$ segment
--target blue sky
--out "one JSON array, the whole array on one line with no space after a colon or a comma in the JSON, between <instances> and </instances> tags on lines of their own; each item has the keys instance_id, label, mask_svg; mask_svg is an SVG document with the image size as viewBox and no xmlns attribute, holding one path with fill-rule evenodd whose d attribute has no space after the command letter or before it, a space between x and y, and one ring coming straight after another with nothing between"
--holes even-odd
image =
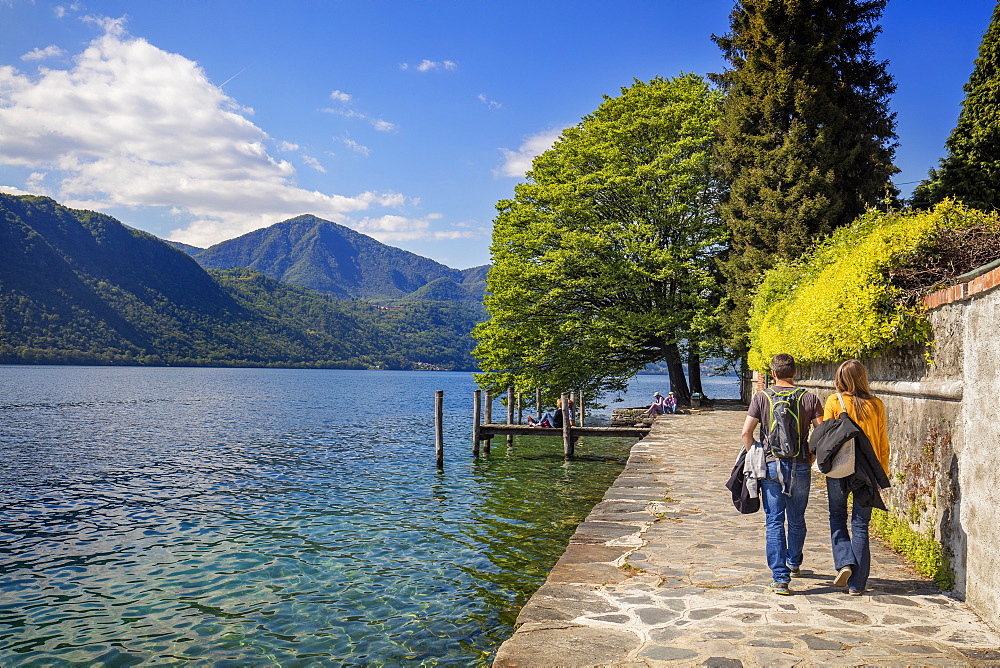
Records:
<instances>
[{"instance_id":1,"label":"blue sky","mask_svg":"<svg viewBox=\"0 0 1000 668\"><path fill-rule=\"evenodd\" d=\"M312 213L459 269L487 263L496 200L509 197L534 155L548 147L556 135L636 79L720 71L724 64L710 36L727 32L731 0L500 1L370 0L261 1L173 0L169 2L0 0L0 192L45 194L71 206L99 210L162 237L203 247L303 213ZM943 155L943 143L955 123L976 52L995 5L994 0L889 0L876 50L897 80L898 184L906 194Z\"/></svg>"}]
</instances>

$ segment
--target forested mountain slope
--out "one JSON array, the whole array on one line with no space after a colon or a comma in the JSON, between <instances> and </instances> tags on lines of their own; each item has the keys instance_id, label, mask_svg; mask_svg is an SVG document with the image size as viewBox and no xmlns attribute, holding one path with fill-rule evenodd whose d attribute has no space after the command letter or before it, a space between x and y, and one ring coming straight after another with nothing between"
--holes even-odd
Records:
<instances>
[{"instance_id":1,"label":"forested mountain slope","mask_svg":"<svg viewBox=\"0 0 1000 668\"><path fill-rule=\"evenodd\" d=\"M272 278L343 298L400 299L439 279L446 278L459 285L480 283L485 280L484 267L479 267L464 271L452 269L433 260L387 245L344 226L309 215L303 215L217 244L194 256L204 268L215 269L250 267ZM469 295L481 294L482 288L473 287Z\"/></svg>"},{"instance_id":2,"label":"forested mountain slope","mask_svg":"<svg viewBox=\"0 0 1000 668\"><path fill-rule=\"evenodd\" d=\"M69 209L45 197L0 195L0 363L178 364L422 368L435 367L471 369L475 364L469 355L473 314L457 305L422 301L392 309L362 301L344 301L274 281L246 269L209 274L185 252L103 214Z\"/></svg>"}]
</instances>

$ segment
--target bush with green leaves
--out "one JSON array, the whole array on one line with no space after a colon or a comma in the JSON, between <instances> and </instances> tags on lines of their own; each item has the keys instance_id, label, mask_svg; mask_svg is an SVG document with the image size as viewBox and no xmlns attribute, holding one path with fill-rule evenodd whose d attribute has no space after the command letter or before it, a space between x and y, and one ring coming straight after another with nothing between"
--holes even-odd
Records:
<instances>
[{"instance_id":1,"label":"bush with green leaves","mask_svg":"<svg viewBox=\"0 0 1000 668\"><path fill-rule=\"evenodd\" d=\"M902 289L892 283L891 271L917 263L932 248L943 231L965 229L979 226L996 228L1000 223L997 215L980 212L948 200L929 211L911 212L886 212L870 211L848 226L839 229L796 263L781 265L769 271L754 297L749 321L751 346L748 358L751 369L764 371L775 354L790 353L801 363L825 363L870 356L899 345L926 341L930 329L923 308L908 302Z\"/></svg>"}]
</instances>

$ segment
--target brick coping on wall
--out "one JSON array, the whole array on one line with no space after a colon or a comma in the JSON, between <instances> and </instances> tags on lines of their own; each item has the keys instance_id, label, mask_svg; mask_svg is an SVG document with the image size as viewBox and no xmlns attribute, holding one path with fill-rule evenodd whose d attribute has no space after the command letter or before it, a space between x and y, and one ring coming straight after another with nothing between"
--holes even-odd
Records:
<instances>
[{"instance_id":1,"label":"brick coping on wall","mask_svg":"<svg viewBox=\"0 0 1000 668\"><path fill-rule=\"evenodd\" d=\"M1000 265L967 281L937 291L928 295L924 299L924 304L926 308L930 309L971 298L976 295L982 293L1000 285Z\"/></svg>"}]
</instances>

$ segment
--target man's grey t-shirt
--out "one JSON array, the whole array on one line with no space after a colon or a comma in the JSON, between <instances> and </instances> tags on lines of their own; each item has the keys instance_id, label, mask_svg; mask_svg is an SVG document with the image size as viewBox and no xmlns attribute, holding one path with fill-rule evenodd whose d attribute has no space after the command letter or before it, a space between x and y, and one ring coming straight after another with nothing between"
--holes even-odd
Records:
<instances>
[{"instance_id":1,"label":"man's grey t-shirt","mask_svg":"<svg viewBox=\"0 0 1000 668\"><path fill-rule=\"evenodd\" d=\"M808 464L811 460L811 454L808 447L808 437L810 424L814 418L823 418L823 408L818 398L810 392L804 392L799 400L799 432L801 443L801 451L794 461ZM768 431L769 399L764 392L757 392L752 399L748 411L748 415L760 421L760 442L765 444ZM767 462L773 462L777 459L771 455L769 450L765 448Z\"/></svg>"}]
</instances>

